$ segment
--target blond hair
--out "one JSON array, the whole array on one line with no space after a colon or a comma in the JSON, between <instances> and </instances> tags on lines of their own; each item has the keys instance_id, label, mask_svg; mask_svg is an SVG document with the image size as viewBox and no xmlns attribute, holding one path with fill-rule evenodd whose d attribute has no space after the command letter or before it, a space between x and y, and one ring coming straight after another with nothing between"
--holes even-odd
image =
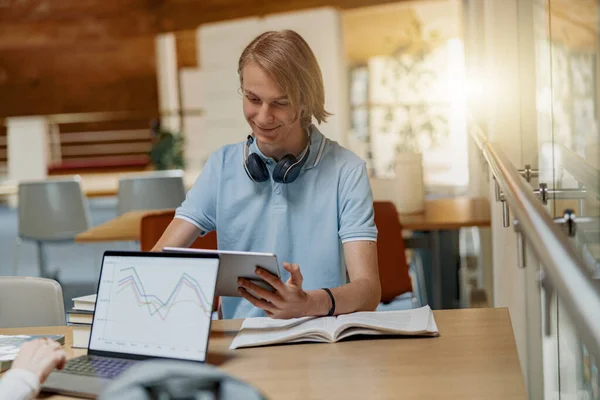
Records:
<instances>
[{"instance_id":1,"label":"blond hair","mask_svg":"<svg viewBox=\"0 0 600 400\"><path fill-rule=\"evenodd\" d=\"M324 109L325 96L322 75L317 59L306 41L297 33L291 30L283 30L281 31L268 31L255 38L244 50L239 58L238 69L241 87L243 90L243 67L249 63L254 62L269 74L288 98L291 106L297 111L296 118L300 118L302 127L306 128L310 123L313 116L320 123L326 121L331 114Z\"/></svg>"}]
</instances>

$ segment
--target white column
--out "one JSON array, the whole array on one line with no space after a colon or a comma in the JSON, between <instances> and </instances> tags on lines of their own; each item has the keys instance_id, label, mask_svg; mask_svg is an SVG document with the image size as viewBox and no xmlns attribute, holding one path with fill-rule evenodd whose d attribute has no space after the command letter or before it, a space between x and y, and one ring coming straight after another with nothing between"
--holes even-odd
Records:
<instances>
[{"instance_id":1,"label":"white column","mask_svg":"<svg viewBox=\"0 0 600 400\"><path fill-rule=\"evenodd\" d=\"M161 124L164 128L169 129L175 132L179 132L181 128L181 122L178 113L180 109L179 90L175 36L173 33L158 34L155 41L156 49L156 59L158 86L159 108L162 115Z\"/></svg>"},{"instance_id":2,"label":"white column","mask_svg":"<svg viewBox=\"0 0 600 400\"><path fill-rule=\"evenodd\" d=\"M202 108L203 87L202 89L202 74L199 68L185 68L180 70L181 107L185 110L193 110L194 112L183 115L182 133L185 139L185 153L186 169L193 170L200 170L209 155L203 151L202 140L204 117L200 111Z\"/></svg>"},{"instance_id":3,"label":"white column","mask_svg":"<svg viewBox=\"0 0 600 400\"><path fill-rule=\"evenodd\" d=\"M8 176L9 180L19 181L26 180L38 180L47 178L47 170L49 147L48 141L49 125L47 120L42 117L14 117L6 119L7 133L8 171Z\"/></svg>"},{"instance_id":4,"label":"white column","mask_svg":"<svg viewBox=\"0 0 600 400\"><path fill-rule=\"evenodd\" d=\"M203 163L212 152L227 144L244 141L250 132L250 128L243 115L239 77L237 71L239 57L246 46L264 30L259 18L246 18L235 20L201 25L197 31L198 52L201 68L197 76L186 78L198 79L198 87L202 89L199 94L188 93L188 87L184 89L185 98L191 99L203 109L202 117L194 121L194 149L195 156Z\"/></svg>"}]
</instances>

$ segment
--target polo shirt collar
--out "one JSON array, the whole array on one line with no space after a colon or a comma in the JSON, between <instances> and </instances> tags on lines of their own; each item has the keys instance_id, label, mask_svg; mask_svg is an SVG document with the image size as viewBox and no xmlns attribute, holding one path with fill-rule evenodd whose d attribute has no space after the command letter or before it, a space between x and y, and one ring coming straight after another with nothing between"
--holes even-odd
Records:
<instances>
[{"instance_id":1,"label":"polo shirt collar","mask_svg":"<svg viewBox=\"0 0 600 400\"><path fill-rule=\"evenodd\" d=\"M302 169L303 170L307 170L317 166L322 156L323 150L325 143L326 139L322 133L318 129L313 123L309 127L311 134L310 154L307 160Z\"/></svg>"},{"instance_id":2,"label":"polo shirt collar","mask_svg":"<svg viewBox=\"0 0 600 400\"><path fill-rule=\"evenodd\" d=\"M322 156L323 148L325 144L324 141L327 140L314 124L310 124L309 128L311 136L310 153L308 158L302 169L303 171L315 167L319 162ZM274 159L263 154L257 144L256 140L254 140L249 149L251 153L256 153L266 162L271 165L275 165L276 163Z\"/></svg>"}]
</instances>

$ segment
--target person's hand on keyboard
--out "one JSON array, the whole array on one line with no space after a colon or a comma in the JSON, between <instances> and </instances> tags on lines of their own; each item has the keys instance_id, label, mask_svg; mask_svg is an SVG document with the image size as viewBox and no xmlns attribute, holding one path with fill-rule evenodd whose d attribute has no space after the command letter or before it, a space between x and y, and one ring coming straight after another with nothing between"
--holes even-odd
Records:
<instances>
[{"instance_id":1,"label":"person's hand on keyboard","mask_svg":"<svg viewBox=\"0 0 600 400\"><path fill-rule=\"evenodd\" d=\"M21 369L29 371L36 375L39 379L40 383L44 382L48 376L55 368L62 369L66 362L66 355L64 351L61 347L60 343L47 339L36 339L23 344L20 349L17 357L12 364L12 369Z\"/></svg>"}]
</instances>

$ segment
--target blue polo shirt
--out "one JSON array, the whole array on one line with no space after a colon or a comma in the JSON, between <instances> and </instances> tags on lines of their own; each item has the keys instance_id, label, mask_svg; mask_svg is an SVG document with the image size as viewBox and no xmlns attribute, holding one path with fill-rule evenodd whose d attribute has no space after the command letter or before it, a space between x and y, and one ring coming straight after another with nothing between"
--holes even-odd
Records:
<instances>
[{"instance_id":1,"label":"blue polo shirt","mask_svg":"<svg viewBox=\"0 0 600 400\"><path fill-rule=\"evenodd\" d=\"M176 217L191 222L204 232L217 231L219 249L228 250L276 253L283 281L287 281L289 273L281 266L281 262L298 263L302 274L304 290L337 287L346 283L346 269L342 244L349 241L364 240L376 241L377 231L374 221L372 195L364 161L350 151L325 137L315 126L311 125L310 154L299 176L294 182L286 184L276 183L271 179L262 183L256 183L249 179L243 167L243 153L245 142L225 146L211 154L199 177L176 212ZM223 318L245 318L265 315L263 310L256 308L243 298L222 297ZM264 159L271 175L276 164L275 160L263 155L254 141L249 150Z\"/></svg>"}]
</instances>

